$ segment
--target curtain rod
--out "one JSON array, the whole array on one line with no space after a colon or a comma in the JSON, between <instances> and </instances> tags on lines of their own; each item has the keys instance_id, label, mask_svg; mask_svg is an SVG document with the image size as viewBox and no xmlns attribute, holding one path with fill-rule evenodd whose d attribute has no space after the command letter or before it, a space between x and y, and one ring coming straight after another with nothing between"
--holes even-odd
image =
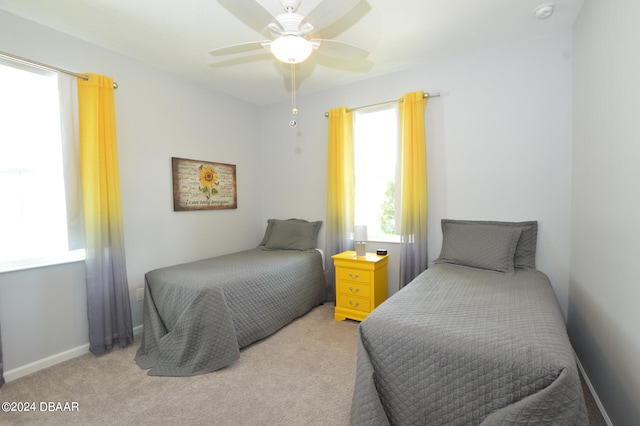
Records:
<instances>
[{"instance_id":1,"label":"curtain rod","mask_svg":"<svg viewBox=\"0 0 640 426\"><path fill-rule=\"evenodd\" d=\"M350 112L358 110L370 108L380 106L405 101L403 100L405 99L401 98L400 99L382 102L379 103L362 106L351 108L347 108L347 112ZM431 98L440 97L440 93L430 94L426 91L423 96L425 98ZM325 112L325 117L329 116L329 112Z\"/></svg>"},{"instance_id":2,"label":"curtain rod","mask_svg":"<svg viewBox=\"0 0 640 426\"><path fill-rule=\"evenodd\" d=\"M39 62L24 58L4 52L0 51L0 57L14 62L20 63L39 68L51 71L53 71L81 78L86 81L90 78L86 75L76 73ZM113 85L114 88L118 88L118 85L114 80Z\"/></svg>"}]
</instances>

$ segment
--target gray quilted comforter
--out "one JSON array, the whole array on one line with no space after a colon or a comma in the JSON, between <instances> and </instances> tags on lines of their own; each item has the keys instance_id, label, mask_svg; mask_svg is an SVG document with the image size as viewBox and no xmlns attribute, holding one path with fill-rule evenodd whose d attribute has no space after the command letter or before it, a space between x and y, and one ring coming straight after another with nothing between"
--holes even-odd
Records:
<instances>
[{"instance_id":1,"label":"gray quilted comforter","mask_svg":"<svg viewBox=\"0 0 640 426\"><path fill-rule=\"evenodd\" d=\"M238 359L240 349L271 334L325 300L325 281L321 254L317 251L270 251L259 248L156 270L146 273L143 321L145 331L135 360L142 369L149 369L148 375L173 376L188 376L206 373L225 367Z\"/></svg>"},{"instance_id":2,"label":"gray quilted comforter","mask_svg":"<svg viewBox=\"0 0 640 426\"><path fill-rule=\"evenodd\" d=\"M357 360L357 373L351 412L353 425L487 425L510 424L547 425L587 425L588 421L579 376L563 318L549 280L543 273L535 271L518 271L513 276L446 264L437 264L421 274L411 283L381 305L360 324Z\"/></svg>"}]
</instances>

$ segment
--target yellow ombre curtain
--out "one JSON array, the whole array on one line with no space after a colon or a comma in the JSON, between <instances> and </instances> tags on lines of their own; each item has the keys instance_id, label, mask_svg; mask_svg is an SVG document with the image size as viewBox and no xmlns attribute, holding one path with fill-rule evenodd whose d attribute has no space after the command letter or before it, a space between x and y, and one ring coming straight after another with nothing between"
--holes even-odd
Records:
<instances>
[{"instance_id":1,"label":"yellow ombre curtain","mask_svg":"<svg viewBox=\"0 0 640 426\"><path fill-rule=\"evenodd\" d=\"M354 147L353 140L353 124L352 113L345 107L330 109L328 119L328 163L326 200L325 247L325 266L327 281L327 301L335 301L335 272L331 256L346 250L354 250L352 235L354 229L355 209Z\"/></svg>"},{"instance_id":2,"label":"yellow ombre curtain","mask_svg":"<svg viewBox=\"0 0 640 426\"><path fill-rule=\"evenodd\" d=\"M399 106L401 165L401 224L400 267L399 288L403 287L419 274L427 268L428 255L427 250L427 229L428 209L427 168L425 118L425 110L427 102L423 91L405 94Z\"/></svg>"},{"instance_id":3,"label":"yellow ombre curtain","mask_svg":"<svg viewBox=\"0 0 640 426\"><path fill-rule=\"evenodd\" d=\"M86 276L90 351L96 355L110 350L116 340L122 348L133 341L133 330L124 249L124 235L121 204L116 135L113 80L108 77L88 73L89 80L77 79L80 141L80 154L86 257Z\"/></svg>"}]
</instances>

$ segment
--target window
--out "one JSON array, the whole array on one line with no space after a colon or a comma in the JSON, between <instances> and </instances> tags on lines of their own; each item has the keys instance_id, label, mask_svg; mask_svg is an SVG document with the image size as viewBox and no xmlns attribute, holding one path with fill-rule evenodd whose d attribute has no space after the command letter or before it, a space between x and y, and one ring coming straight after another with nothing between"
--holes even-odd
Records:
<instances>
[{"instance_id":1,"label":"window","mask_svg":"<svg viewBox=\"0 0 640 426\"><path fill-rule=\"evenodd\" d=\"M0 272L38 266L83 258L83 250L74 252L70 257L62 150L60 105L57 74L19 66L10 65L0 62L0 116L2 120L0 127L0 194L2 201L0 218Z\"/></svg>"},{"instance_id":2,"label":"window","mask_svg":"<svg viewBox=\"0 0 640 426\"><path fill-rule=\"evenodd\" d=\"M399 168L398 161L399 155L398 112L397 105L372 110L355 111L354 116L354 156L355 188L355 225L367 225L368 239L372 241L399 242L399 205L399 193L396 189L399 181Z\"/></svg>"}]
</instances>

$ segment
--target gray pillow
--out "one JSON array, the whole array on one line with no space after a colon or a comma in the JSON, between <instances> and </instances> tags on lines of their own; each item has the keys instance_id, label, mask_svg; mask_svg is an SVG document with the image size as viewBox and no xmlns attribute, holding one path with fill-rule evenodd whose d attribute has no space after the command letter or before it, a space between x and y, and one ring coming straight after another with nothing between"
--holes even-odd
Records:
<instances>
[{"instance_id":1,"label":"gray pillow","mask_svg":"<svg viewBox=\"0 0 640 426\"><path fill-rule=\"evenodd\" d=\"M274 220L270 235L264 247L269 250L299 250L301 251L313 249L317 246L317 236L323 221L311 222L292 221L290 220L286 221Z\"/></svg>"},{"instance_id":2,"label":"gray pillow","mask_svg":"<svg viewBox=\"0 0 640 426\"><path fill-rule=\"evenodd\" d=\"M515 227L508 227L486 224L452 223L443 221L443 242L441 255L434 263L446 263L500 272L510 275L514 274L514 259L516 248L522 232L521 228Z\"/></svg>"},{"instance_id":3,"label":"gray pillow","mask_svg":"<svg viewBox=\"0 0 640 426\"><path fill-rule=\"evenodd\" d=\"M536 270L536 264L535 260L537 247L537 235L538 225L537 221L508 222L502 221L488 221L466 220L462 220L442 219L443 233L445 224L455 223L466 224L477 224L501 226L511 228L521 228L521 235L517 245L514 260L514 269Z\"/></svg>"},{"instance_id":4,"label":"gray pillow","mask_svg":"<svg viewBox=\"0 0 640 426\"><path fill-rule=\"evenodd\" d=\"M259 246L265 246L271 235L273 228L274 223L277 221L281 221L283 220L275 219L268 219L267 227L265 231L265 233L261 242L260 242ZM290 218L292 219L287 219L286 221L298 222L303 223L310 223L306 220L302 219Z\"/></svg>"}]
</instances>

